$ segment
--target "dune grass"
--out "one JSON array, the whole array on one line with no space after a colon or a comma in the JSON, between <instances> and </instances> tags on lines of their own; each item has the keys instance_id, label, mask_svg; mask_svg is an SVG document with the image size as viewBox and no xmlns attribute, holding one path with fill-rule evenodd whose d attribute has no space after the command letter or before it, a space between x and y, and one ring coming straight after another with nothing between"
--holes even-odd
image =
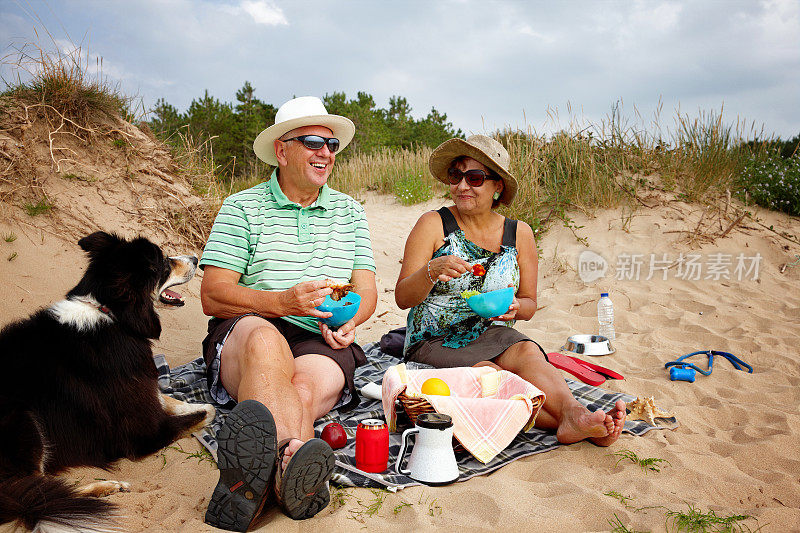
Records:
<instances>
[{"instance_id":1,"label":"dune grass","mask_svg":"<svg viewBox=\"0 0 800 533\"><path fill-rule=\"evenodd\" d=\"M617 499L626 509L635 513L646 510L655 509L662 509L666 518L666 530L677 532L685 531L689 533L728 533L753 531L746 522L750 520L758 520L749 514L739 514L719 515L713 510L705 512L689 503L687 511L674 511L662 505L637 507L628 503L634 498L625 496L616 491L610 491L603 494ZM615 512L614 518L607 520L613 532L627 533L635 531L626 527Z\"/></svg>"},{"instance_id":2,"label":"dune grass","mask_svg":"<svg viewBox=\"0 0 800 533\"><path fill-rule=\"evenodd\" d=\"M22 205L27 214L32 217L47 213L55 206L48 198L45 197L40 199L35 203L27 202Z\"/></svg>"},{"instance_id":3,"label":"dune grass","mask_svg":"<svg viewBox=\"0 0 800 533\"><path fill-rule=\"evenodd\" d=\"M73 120L82 121L98 112L110 115L126 115L134 99L124 95L117 84L111 83L102 73L102 58L91 58L87 49L68 41L65 46L44 28L45 39L39 38L39 32L34 28L38 42L25 44L15 48L2 59L4 65L11 67L12 78L2 80L6 84L2 96L11 96L29 103L50 106L65 117Z\"/></svg>"},{"instance_id":4,"label":"dune grass","mask_svg":"<svg viewBox=\"0 0 800 533\"><path fill-rule=\"evenodd\" d=\"M753 516L745 514L732 514L724 516L718 515L712 510L704 513L699 509L688 503L688 511L667 511L667 523L672 525L673 531L684 531L692 533L732 533L737 532L752 531L748 525L742 522L749 520L756 520Z\"/></svg>"},{"instance_id":5,"label":"dune grass","mask_svg":"<svg viewBox=\"0 0 800 533\"><path fill-rule=\"evenodd\" d=\"M584 122L570 115L567 125L554 134L539 134L531 127L501 130L493 135L509 150L511 171L519 181L517 196L511 206L499 206L498 211L507 216L527 222L539 237L554 224L561 224L571 229L579 241L585 241L573 219L575 212L590 214L599 209L621 207L632 216L641 203L639 195L653 188L670 191L687 201L702 202L730 192L743 200L794 214L793 208L800 211L800 167L792 160L771 164L770 154L762 147L768 143L744 142L760 135L753 124L738 120L732 125L722 121L722 112L699 112L697 117L676 113L674 132L665 131L657 118L647 126L638 114L633 118L626 117L620 103L599 123ZM333 188L360 199L366 190L393 195L405 206L449 195L449 187L434 179L427 170L431 148L399 149L384 148L374 153L356 153L338 160L328 183ZM194 168L204 165L207 177L194 184L197 191L205 194L205 185L215 181L218 194L213 201L218 204L225 196L252 186L266 178L270 169L255 169L249 176L234 178L231 170L214 167L210 144L184 138L173 151L177 159L184 159L189 151ZM785 178L784 182L772 178L769 171L781 164L779 175ZM551 111L553 123L560 122L557 113Z\"/></svg>"},{"instance_id":6,"label":"dune grass","mask_svg":"<svg viewBox=\"0 0 800 533\"><path fill-rule=\"evenodd\" d=\"M792 214L800 214L800 159L779 160L767 150L773 143L753 124L737 118L732 124L723 120L723 111L699 111L695 117L676 110L673 128L662 127L660 107L651 121L644 121L635 108L633 115L627 115L619 101L600 122L589 122L576 115L568 103L564 126L556 109L548 109L549 122L544 128L555 133L538 133L529 126L501 130L493 134L510 151L512 173L519 181L518 194L512 205L499 207L501 214L527 222L539 236L556 222L569 227L582 240L572 216L577 212L591 214L594 210L623 206L632 212L637 206L638 194L656 181L659 188L676 193L688 201L702 202L708 196L729 191L740 199ZM4 63L14 65L15 79L6 80L3 94L28 102L77 122L98 113L129 116L133 101L102 75L102 58L93 59L81 46L66 45L44 30L51 46L28 43L3 58ZM365 190L394 195L405 206L448 195L450 188L431 177L427 167L431 148L417 147L410 149L383 149L369 153L352 153L338 161L329 182L332 187L358 198ZM265 180L270 169L261 166L235 179L233 169L216 166L210 139L197 139L186 133L180 133L169 144L182 172L198 194L208 202L208 211L216 212L223 198ZM42 203L25 206L30 213L46 212L49 208ZM115 138L108 140L116 147L125 148L125 140ZM200 224L210 226L212 219L202 213ZM196 241L205 230L193 229Z\"/></svg>"},{"instance_id":7,"label":"dune grass","mask_svg":"<svg viewBox=\"0 0 800 533\"><path fill-rule=\"evenodd\" d=\"M366 519L376 516L380 511L389 492L385 490L377 489L369 489L373 496L373 498L365 502L355 497L357 506L356 508L347 509L349 516L346 518L351 519L363 524L366 523Z\"/></svg>"},{"instance_id":8,"label":"dune grass","mask_svg":"<svg viewBox=\"0 0 800 533\"><path fill-rule=\"evenodd\" d=\"M608 520L609 525L612 533L644 533L637 530L632 529L624 525L620 518L614 513L614 518Z\"/></svg>"},{"instance_id":9,"label":"dune grass","mask_svg":"<svg viewBox=\"0 0 800 533\"><path fill-rule=\"evenodd\" d=\"M614 467L620 465L618 464L626 459L637 465L646 473L649 471L656 472L660 472L662 464L670 465L668 460L660 458L641 458L633 451L625 449L607 455L619 457Z\"/></svg>"},{"instance_id":10,"label":"dune grass","mask_svg":"<svg viewBox=\"0 0 800 533\"><path fill-rule=\"evenodd\" d=\"M636 111L633 117L627 117L620 102L614 106L606 118L597 123L587 122L573 115L568 105L567 125L552 134L540 134L530 127L501 130L493 134L509 151L511 172L519 181L518 193L511 206L502 206L497 210L507 216L526 221L539 236L554 223L560 223L572 229L580 240L571 213L582 212L589 214L598 209L623 206L632 212L637 208L638 195L657 180L659 188L674 192L687 201L703 202L707 197L742 190L741 176L754 157L764 158L760 143L745 143L762 135L755 126L738 118L732 125L723 121L723 111L701 111L695 117L676 111L672 132L660 125L660 108L651 124L646 124ZM436 196L448 197L449 189L430 176L427 166L430 148L394 151L385 149L373 154L357 154L337 164L329 183L333 187L355 196L366 189L394 195L405 205L427 200ZM551 129L562 123L557 111L549 110ZM790 204L784 193L773 205ZM777 195L772 187L772 199Z\"/></svg>"},{"instance_id":11,"label":"dune grass","mask_svg":"<svg viewBox=\"0 0 800 533\"><path fill-rule=\"evenodd\" d=\"M367 190L394 195L404 206L427 201L438 195L442 195L447 191L445 186L431 177L428 168L428 161L431 152L430 148L422 147L411 150L403 149L395 150L384 148L374 153L353 155L336 163L329 181L331 187L356 197L363 191Z\"/></svg>"}]
</instances>

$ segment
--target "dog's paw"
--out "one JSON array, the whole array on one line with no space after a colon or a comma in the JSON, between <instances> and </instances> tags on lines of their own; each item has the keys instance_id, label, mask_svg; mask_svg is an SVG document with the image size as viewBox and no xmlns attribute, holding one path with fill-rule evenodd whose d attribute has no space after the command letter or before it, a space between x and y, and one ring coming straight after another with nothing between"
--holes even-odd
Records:
<instances>
[{"instance_id":1,"label":"dog's paw","mask_svg":"<svg viewBox=\"0 0 800 533\"><path fill-rule=\"evenodd\" d=\"M130 492L130 485L128 482L112 480L102 480L83 486L79 490L82 494L97 497L103 497L118 492Z\"/></svg>"},{"instance_id":2,"label":"dog's paw","mask_svg":"<svg viewBox=\"0 0 800 533\"><path fill-rule=\"evenodd\" d=\"M203 422L203 427L209 426L212 423L216 416L216 411L214 406L210 404L204 404L206 412L206 416Z\"/></svg>"},{"instance_id":3,"label":"dog's paw","mask_svg":"<svg viewBox=\"0 0 800 533\"><path fill-rule=\"evenodd\" d=\"M131 491L131 487L130 483L126 482L118 481L111 481L111 483L116 484L118 493L119 492L129 492Z\"/></svg>"}]
</instances>

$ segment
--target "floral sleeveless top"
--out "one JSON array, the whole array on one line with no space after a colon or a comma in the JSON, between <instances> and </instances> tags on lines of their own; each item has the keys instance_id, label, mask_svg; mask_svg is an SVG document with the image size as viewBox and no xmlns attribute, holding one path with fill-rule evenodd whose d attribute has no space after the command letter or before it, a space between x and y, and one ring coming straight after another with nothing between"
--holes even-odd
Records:
<instances>
[{"instance_id":1,"label":"floral sleeveless top","mask_svg":"<svg viewBox=\"0 0 800 533\"><path fill-rule=\"evenodd\" d=\"M483 292L504 288L512 285L519 289L519 269L516 245L516 220L505 219L501 251L497 253L484 249L467 239L463 231L459 228L454 216L446 206L437 211L442 218L445 238L444 244L433 254L433 258L448 255L455 255L470 263L482 265L486 271L485 276L475 276L468 273L447 282L437 281L424 301L410 309L407 320L407 329L403 355L410 353L420 342L436 337L444 336L443 346L451 348L461 348L477 338L493 324L513 327L514 321L493 321L481 317L474 313L461 295L462 291L472 290Z\"/></svg>"}]
</instances>

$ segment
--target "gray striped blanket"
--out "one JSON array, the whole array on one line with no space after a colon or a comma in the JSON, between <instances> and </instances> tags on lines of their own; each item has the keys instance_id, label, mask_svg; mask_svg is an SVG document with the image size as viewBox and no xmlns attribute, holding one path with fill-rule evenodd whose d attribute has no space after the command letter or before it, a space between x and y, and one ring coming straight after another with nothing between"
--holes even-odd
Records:
<instances>
[{"instance_id":1,"label":"gray striped blanket","mask_svg":"<svg viewBox=\"0 0 800 533\"><path fill-rule=\"evenodd\" d=\"M400 438L402 431L411 425L406 417L399 417L398 432L390 434L390 449L389 468L384 474L371 474L360 471L355 466L355 432L359 421L369 418L383 418L381 402L362 397L359 406L348 412L332 411L314 424L318 436L327 422L336 421L343 425L348 435L348 444L343 448L335 451L337 468L331 481L335 484L346 486L373 487L395 490L420 483L394 471L394 464L401 445ZM492 472L517 459L550 450L560 446L553 433L534 428L526 432L520 433L508 447L487 464L483 464L464 451L457 453L461 481ZM159 386L164 393L186 402L212 403L205 376L205 364L202 357L174 369L170 369L163 355L157 354L154 358L159 371ZM363 347L369 362L356 370L355 385L359 389L369 382L380 383L384 372L390 367L399 363L398 359L381 351L378 343L372 343ZM567 379L567 383L576 399L593 411L597 409L609 410L619 398L629 403L636 398L630 395L609 391ZM195 435L202 444L216 457L217 444L214 436L233 406L217 406L217 416L210 427ZM625 422L624 432L635 435L641 435L653 429L674 429L678 424L674 417L667 419L658 419L662 424L656 427L639 420Z\"/></svg>"}]
</instances>

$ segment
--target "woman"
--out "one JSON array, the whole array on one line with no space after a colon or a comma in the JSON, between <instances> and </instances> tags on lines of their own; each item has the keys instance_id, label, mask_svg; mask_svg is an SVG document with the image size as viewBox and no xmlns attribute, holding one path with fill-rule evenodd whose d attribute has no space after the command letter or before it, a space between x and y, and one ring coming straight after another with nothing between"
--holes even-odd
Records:
<instances>
[{"instance_id":1,"label":"woman","mask_svg":"<svg viewBox=\"0 0 800 533\"><path fill-rule=\"evenodd\" d=\"M452 139L445 142L432 153L429 164L432 175L449 186L455 205L426 213L420 218L408 237L395 293L396 302L401 309L410 308L404 350L404 359L442 367L453 367L491 364L515 373L545 392L546 400L535 426L555 431L559 442L570 443L588 439L597 445L606 446L617 440L625 420L625 404L620 400L609 413L589 411L575 400L561 375L546 361L543 350L532 340L512 327L516 320L528 320L535 314L538 265L537 250L532 229L526 223L505 218L493 210L501 203L509 205L517 192L517 181L509 172L509 155L501 143L482 135L473 135L466 140ZM517 293L506 313L491 319L483 319L471 311L461 293L466 290L490 291L514 285Z\"/></svg>"}]
</instances>

